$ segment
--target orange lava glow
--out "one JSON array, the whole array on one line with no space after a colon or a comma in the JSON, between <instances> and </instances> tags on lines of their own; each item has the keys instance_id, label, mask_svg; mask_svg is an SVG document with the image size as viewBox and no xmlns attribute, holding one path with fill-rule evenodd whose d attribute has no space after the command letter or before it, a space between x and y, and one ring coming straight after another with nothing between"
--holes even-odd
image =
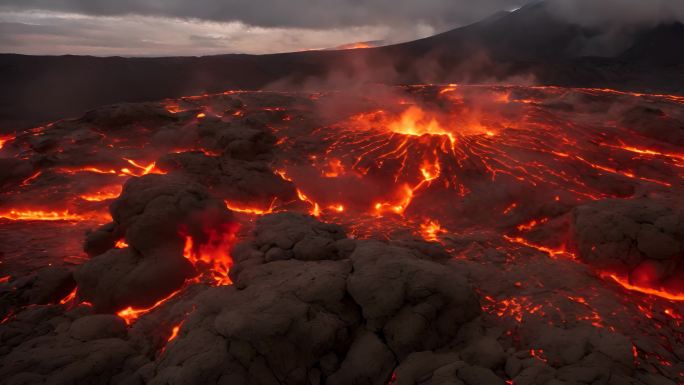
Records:
<instances>
[{"instance_id":1,"label":"orange lava glow","mask_svg":"<svg viewBox=\"0 0 684 385\"><path fill-rule=\"evenodd\" d=\"M229 210L236 212L248 214L259 215L265 215L274 212L275 198L271 203L268 208L263 208L246 206L235 203L232 203L226 200L224 202Z\"/></svg>"},{"instance_id":2,"label":"orange lava glow","mask_svg":"<svg viewBox=\"0 0 684 385\"><path fill-rule=\"evenodd\" d=\"M72 301L76 298L77 293L77 289L76 288L71 292L59 302L59 303L63 305L68 303Z\"/></svg>"},{"instance_id":3,"label":"orange lava glow","mask_svg":"<svg viewBox=\"0 0 684 385\"><path fill-rule=\"evenodd\" d=\"M80 198L87 201L95 202L99 202L114 199L118 197L121 193L122 189L122 185L113 185L91 193L80 195Z\"/></svg>"},{"instance_id":4,"label":"orange lava glow","mask_svg":"<svg viewBox=\"0 0 684 385\"><path fill-rule=\"evenodd\" d=\"M158 301L150 307L144 308L134 308L130 306L117 312L116 314L125 321L127 325L130 325L141 316L147 313L160 306L164 303L171 299L181 292L181 290L177 290L172 293L166 297Z\"/></svg>"},{"instance_id":5,"label":"orange lava glow","mask_svg":"<svg viewBox=\"0 0 684 385\"><path fill-rule=\"evenodd\" d=\"M86 220L87 218L77 214L72 213L67 210L61 211L24 210L17 210L13 209L6 212L0 212L0 218L19 221L77 221Z\"/></svg>"},{"instance_id":6,"label":"orange lava glow","mask_svg":"<svg viewBox=\"0 0 684 385\"><path fill-rule=\"evenodd\" d=\"M455 140L454 134L444 129L442 126L434 117L430 116L420 108L415 106L411 106L405 111L401 115L399 119L390 123L387 127L390 131L401 134L414 136L431 135L442 135L448 137L453 147Z\"/></svg>"},{"instance_id":7,"label":"orange lava glow","mask_svg":"<svg viewBox=\"0 0 684 385\"><path fill-rule=\"evenodd\" d=\"M554 249L549 247L532 243L521 237L513 237L506 235L502 236L509 242L532 248L542 252L550 256L551 258L555 259L559 257L566 257L572 259L576 259L576 256L572 253L562 248L558 249Z\"/></svg>"},{"instance_id":8,"label":"orange lava glow","mask_svg":"<svg viewBox=\"0 0 684 385\"><path fill-rule=\"evenodd\" d=\"M684 293L675 293L659 288L652 288L640 286L630 283L629 280L618 276L617 274L609 273L605 273L600 275L602 276L610 278L617 283L626 289L632 291L634 291L649 295L660 297L672 301L684 301Z\"/></svg>"},{"instance_id":9,"label":"orange lava glow","mask_svg":"<svg viewBox=\"0 0 684 385\"><path fill-rule=\"evenodd\" d=\"M497 301L493 298L489 296L485 296L485 300L489 303L484 305L483 306L483 310L494 314L499 317L511 317L519 323L522 322L526 314L534 314L542 311L542 305L535 304L527 297L516 297L504 299Z\"/></svg>"},{"instance_id":10,"label":"orange lava glow","mask_svg":"<svg viewBox=\"0 0 684 385\"><path fill-rule=\"evenodd\" d=\"M121 249L129 247L129 246L124 240L120 240L116 242L115 247Z\"/></svg>"},{"instance_id":11,"label":"orange lava glow","mask_svg":"<svg viewBox=\"0 0 684 385\"><path fill-rule=\"evenodd\" d=\"M15 138L12 136L0 136L0 150L3 148L6 143L13 140Z\"/></svg>"},{"instance_id":12,"label":"orange lava glow","mask_svg":"<svg viewBox=\"0 0 684 385\"><path fill-rule=\"evenodd\" d=\"M366 42L355 42L338 47L337 49L343 50L356 49L366 49L375 47L373 45Z\"/></svg>"},{"instance_id":13,"label":"orange lava glow","mask_svg":"<svg viewBox=\"0 0 684 385\"><path fill-rule=\"evenodd\" d=\"M433 220L429 220L419 225L421 234L425 240L432 241L438 241L438 235L444 231L438 221Z\"/></svg>"},{"instance_id":14,"label":"orange lava glow","mask_svg":"<svg viewBox=\"0 0 684 385\"><path fill-rule=\"evenodd\" d=\"M298 197L301 201L305 202L311 205L310 214L315 217L319 217L321 213L320 207L317 202L315 202L302 192L301 190L297 189L297 193Z\"/></svg>"},{"instance_id":15,"label":"orange lava glow","mask_svg":"<svg viewBox=\"0 0 684 385\"><path fill-rule=\"evenodd\" d=\"M176 338L179 332L181 325L182 327L182 321L181 324L179 324L173 327L171 333L171 334L167 340L167 343L170 342Z\"/></svg>"},{"instance_id":16,"label":"orange lava glow","mask_svg":"<svg viewBox=\"0 0 684 385\"><path fill-rule=\"evenodd\" d=\"M326 177L330 178L334 178L344 174L345 170L343 165L339 159L333 159L328 163L328 167L324 170L323 175Z\"/></svg>"},{"instance_id":17,"label":"orange lava glow","mask_svg":"<svg viewBox=\"0 0 684 385\"><path fill-rule=\"evenodd\" d=\"M207 236L205 243L198 243L190 235L185 235L185 242L183 255L201 271L206 267L213 282L217 285L228 285L232 284L229 274L233 261L229 251L236 242L236 234L239 228L239 224L225 224L225 225L205 230Z\"/></svg>"},{"instance_id":18,"label":"orange lava glow","mask_svg":"<svg viewBox=\"0 0 684 385\"><path fill-rule=\"evenodd\" d=\"M108 174L120 176L133 176L138 177L149 174L161 174L165 173L156 168L156 162L152 162L149 164L145 165L131 159L123 159L128 163L130 167L122 167L117 169L113 168L103 168L94 166L63 168L59 169L59 171L67 174L73 174L83 172L87 172L99 174Z\"/></svg>"},{"instance_id":19,"label":"orange lava glow","mask_svg":"<svg viewBox=\"0 0 684 385\"><path fill-rule=\"evenodd\" d=\"M548 218L543 218L541 219L536 219L532 220L529 222L521 224L517 226L518 231L527 231L531 230L537 226L541 224L548 222Z\"/></svg>"},{"instance_id":20,"label":"orange lava glow","mask_svg":"<svg viewBox=\"0 0 684 385\"><path fill-rule=\"evenodd\" d=\"M398 198L394 201L386 202L379 202L374 205L374 207L376 214L380 215L387 212L402 215L406 209L410 204L413 198L414 193L414 189L405 184L397 193Z\"/></svg>"}]
</instances>

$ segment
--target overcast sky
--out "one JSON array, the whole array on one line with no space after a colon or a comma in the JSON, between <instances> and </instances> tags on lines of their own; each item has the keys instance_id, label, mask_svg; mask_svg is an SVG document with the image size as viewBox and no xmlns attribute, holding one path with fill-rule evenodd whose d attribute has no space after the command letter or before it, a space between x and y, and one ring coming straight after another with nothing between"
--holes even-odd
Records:
<instances>
[{"instance_id":1,"label":"overcast sky","mask_svg":"<svg viewBox=\"0 0 684 385\"><path fill-rule=\"evenodd\" d=\"M477 21L498 11L515 9L530 0L21 0L0 0L0 52L35 54L74 54L142 56L197 55L228 53L267 53L331 48L351 43L368 41L390 43L416 39ZM591 25L628 21L641 23L670 18L684 19L684 0L555 0L555 12L573 21Z\"/></svg>"},{"instance_id":2,"label":"overcast sky","mask_svg":"<svg viewBox=\"0 0 684 385\"><path fill-rule=\"evenodd\" d=\"M522 0L59 0L0 0L0 52L37 54L150 55L196 55L226 53L267 53L330 48L356 42L381 41L389 43L416 39L479 20L498 11L516 8Z\"/></svg>"}]
</instances>

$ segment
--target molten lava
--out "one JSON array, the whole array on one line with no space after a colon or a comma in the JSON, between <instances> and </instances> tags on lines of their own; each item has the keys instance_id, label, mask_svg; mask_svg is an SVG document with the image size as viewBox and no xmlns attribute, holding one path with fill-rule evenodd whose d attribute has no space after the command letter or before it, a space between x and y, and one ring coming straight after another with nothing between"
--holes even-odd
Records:
<instances>
[{"instance_id":1,"label":"molten lava","mask_svg":"<svg viewBox=\"0 0 684 385\"><path fill-rule=\"evenodd\" d=\"M180 231L185 238L184 255L200 272L207 272L213 283L217 285L228 285L233 284L228 274L233 263L230 253L231 248L235 244L239 227L237 223L222 224L216 228L205 229L206 240L199 242L190 235L184 234L186 231Z\"/></svg>"},{"instance_id":2,"label":"molten lava","mask_svg":"<svg viewBox=\"0 0 684 385\"><path fill-rule=\"evenodd\" d=\"M15 210L13 209L6 212L0 212L0 218L3 218L12 220L31 221L31 220L38 221L76 221L85 220L86 218L80 215L72 213L67 210L61 211L26 210Z\"/></svg>"},{"instance_id":3,"label":"molten lava","mask_svg":"<svg viewBox=\"0 0 684 385\"><path fill-rule=\"evenodd\" d=\"M158 301L151 306L146 308L134 308L130 306L123 309L117 312L116 314L125 321L127 325L130 325L141 316L145 314L150 312L168 301L173 298L180 293L182 289L173 292L166 297Z\"/></svg>"},{"instance_id":4,"label":"molten lava","mask_svg":"<svg viewBox=\"0 0 684 385\"><path fill-rule=\"evenodd\" d=\"M662 288L655 288L636 285L632 283L627 279L621 277L616 274L609 273L605 273L601 275L611 279L623 287L628 290L639 292L644 294L651 295L667 299L673 301L684 301L684 293L674 293Z\"/></svg>"}]
</instances>

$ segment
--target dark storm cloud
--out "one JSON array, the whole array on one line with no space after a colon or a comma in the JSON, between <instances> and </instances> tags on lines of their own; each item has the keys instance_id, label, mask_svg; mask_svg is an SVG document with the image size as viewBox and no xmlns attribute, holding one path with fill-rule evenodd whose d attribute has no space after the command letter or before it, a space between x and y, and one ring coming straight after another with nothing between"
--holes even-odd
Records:
<instances>
[{"instance_id":1,"label":"dark storm cloud","mask_svg":"<svg viewBox=\"0 0 684 385\"><path fill-rule=\"evenodd\" d=\"M519 6L525 0L488 0L484 1L460 0L319 0L203 0L196 1L176 0L1 0L0 4L19 10L35 9L105 16L136 14L140 15L187 18L217 21L240 21L250 25L266 27L327 28L386 24L397 24L422 22L437 28L453 27L476 21L495 12Z\"/></svg>"},{"instance_id":2,"label":"dark storm cloud","mask_svg":"<svg viewBox=\"0 0 684 385\"><path fill-rule=\"evenodd\" d=\"M535 0L195 0L0 0L0 51L32 54L155 55L200 55L236 52L249 53L267 53L336 47L364 41L381 41L387 44L417 39L474 22L502 10L511 10ZM548 0L550 12L562 19L585 26L598 27L599 33L584 45L586 53L603 52L606 45L618 51L629 43L630 31L664 21L684 21L684 0Z\"/></svg>"},{"instance_id":3,"label":"dark storm cloud","mask_svg":"<svg viewBox=\"0 0 684 385\"><path fill-rule=\"evenodd\" d=\"M591 27L601 27L653 25L664 22L684 21L684 0L551 0L549 3L551 11L567 20L580 25Z\"/></svg>"}]
</instances>

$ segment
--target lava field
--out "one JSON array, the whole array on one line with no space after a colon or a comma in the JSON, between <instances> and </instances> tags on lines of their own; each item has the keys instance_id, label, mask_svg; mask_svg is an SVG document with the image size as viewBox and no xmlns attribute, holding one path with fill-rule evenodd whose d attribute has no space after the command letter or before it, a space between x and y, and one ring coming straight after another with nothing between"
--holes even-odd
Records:
<instances>
[{"instance_id":1,"label":"lava field","mask_svg":"<svg viewBox=\"0 0 684 385\"><path fill-rule=\"evenodd\" d=\"M120 104L94 109L77 119L63 120L0 138L0 384L381 384L462 385L600 384L663 385L684 383L684 96L624 93L616 90L519 86L421 85L332 92L233 91L137 104Z\"/></svg>"}]
</instances>

